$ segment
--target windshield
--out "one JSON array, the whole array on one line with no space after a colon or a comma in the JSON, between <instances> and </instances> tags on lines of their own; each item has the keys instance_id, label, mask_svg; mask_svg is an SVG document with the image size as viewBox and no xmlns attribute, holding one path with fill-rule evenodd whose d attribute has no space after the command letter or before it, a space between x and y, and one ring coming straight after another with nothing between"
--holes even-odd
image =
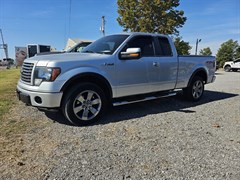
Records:
<instances>
[{"instance_id":1,"label":"windshield","mask_svg":"<svg viewBox=\"0 0 240 180\"><path fill-rule=\"evenodd\" d=\"M85 53L92 53L109 54L113 54L115 51L123 42L129 35L109 35L111 36L107 36L103 37L96 41L91 44L85 48L84 49L82 52Z\"/></svg>"},{"instance_id":2,"label":"windshield","mask_svg":"<svg viewBox=\"0 0 240 180\"><path fill-rule=\"evenodd\" d=\"M92 43L93 42L81 42L77 44L73 47L66 51L67 52L82 52L85 47Z\"/></svg>"}]
</instances>

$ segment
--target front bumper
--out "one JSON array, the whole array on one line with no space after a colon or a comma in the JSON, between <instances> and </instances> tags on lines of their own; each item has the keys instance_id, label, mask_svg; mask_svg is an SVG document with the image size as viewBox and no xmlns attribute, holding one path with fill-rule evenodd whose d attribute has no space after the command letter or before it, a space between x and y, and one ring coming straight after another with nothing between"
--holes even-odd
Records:
<instances>
[{"instance_id":1,"label":"front bumper","mask_svg":"<svg viewBox=\"0 0 240 180\"><path fill-rule=\"evenodd\" d=\"M61 103L61 101L63 94L62 92L56 93L45 93L29 91L22 88L18 86L17 87L17 91L16 89L17 95L19 100L25 103L25 104L37 107L51 108L55 108L60 107Z\"/></svg>"}]
</instances>

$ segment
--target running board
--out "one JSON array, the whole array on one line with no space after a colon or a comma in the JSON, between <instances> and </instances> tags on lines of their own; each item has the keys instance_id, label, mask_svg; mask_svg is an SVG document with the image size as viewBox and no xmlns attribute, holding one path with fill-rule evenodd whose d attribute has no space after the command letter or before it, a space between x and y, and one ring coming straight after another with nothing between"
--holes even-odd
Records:
<instances>
[{"instance_id":1,"label":"running board","mask_svg":"<svg viewBox=\"0 0 240 180\"><path fill-rule=\"evenodd\" d=\"M140 102L151 100L152 100L161 98L174 96L178 93L174 92L171 92L173 93L164 94L156 96L152 96L141 98L139 100L139 98L128 100L125 98L125 99L121 101L121 100L114 102L113 101L113 106L118 106L122 105L135 103Z\"/></svg>"}]
</instances>

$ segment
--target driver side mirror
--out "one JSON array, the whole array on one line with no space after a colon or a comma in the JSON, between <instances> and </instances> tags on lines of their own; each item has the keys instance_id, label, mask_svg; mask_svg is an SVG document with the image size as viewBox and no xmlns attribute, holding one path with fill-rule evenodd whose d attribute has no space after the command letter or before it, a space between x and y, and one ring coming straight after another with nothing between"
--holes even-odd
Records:
<instances>
[{"instance_id":1,"label":"driver side mirror","mask_svg":"<svg viewBox=\"0 0 240 180\"><path fill-rule=\"evenodd\" d=\"M127 59L139 59L141 56L141 49L139 48L127 48L126 52L121 52L120 55L120 59L126 60Z\"/></svg>"}]
</instances>

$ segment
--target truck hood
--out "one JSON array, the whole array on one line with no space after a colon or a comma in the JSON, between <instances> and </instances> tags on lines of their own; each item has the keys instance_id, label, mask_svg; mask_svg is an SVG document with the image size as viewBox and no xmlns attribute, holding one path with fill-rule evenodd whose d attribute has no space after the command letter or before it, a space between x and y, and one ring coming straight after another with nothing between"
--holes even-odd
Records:
<instances>
[{"instance_id":1,"label":"truck hood","mask_svg":"<svg viewBox=\"0 0 240 180\"><path fill-rule=\"evenodd\" d=\"M47 66L47 64L51 62L51 63L66 62L70 62L89 61L98 59L105 59L111 56L111 55L102 54L92 53L64 53L60 54L52 54L41 56L35 56L27 59L23 62L33 63L36 64L40 66Z\"/></svg>"},{"instance_id":2,"label":"truck hood","mask_svg":"<svg viewBox=\"0 0 240 180\"><path fill-rule=\"evenodd\" d=\"M233 63L233 61L227 61L224 63Z\"/></svg>"}]
</instances>

